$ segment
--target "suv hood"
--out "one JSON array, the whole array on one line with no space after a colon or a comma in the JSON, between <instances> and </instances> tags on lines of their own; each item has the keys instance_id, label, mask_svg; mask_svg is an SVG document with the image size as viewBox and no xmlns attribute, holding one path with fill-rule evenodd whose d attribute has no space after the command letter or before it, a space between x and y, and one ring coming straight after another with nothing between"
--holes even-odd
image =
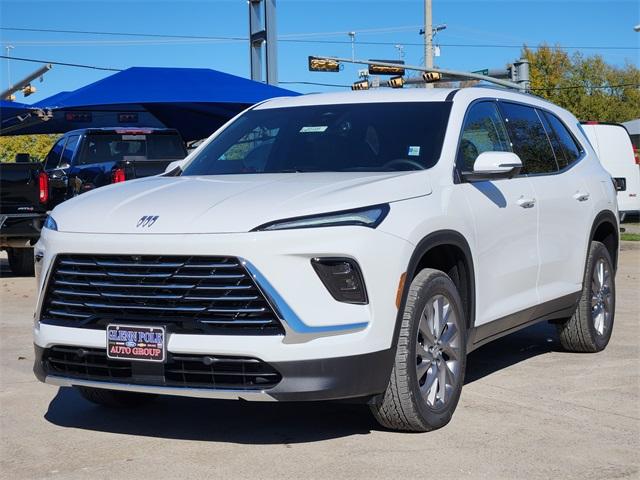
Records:
<instances>
[{"instance_id":1,"label":"suv hood","mask_svg":"<svg viewBox=\"0 0 640 480\"><path fill-rule=\"evenodd\" d=\"M218 176L151 177L103 187L58 205L52 214L62 232L148 234L219 233L246 232L262 224L276 220L306 215L331 212L391 202L431 194L427 171L377 173L347 172L222 175ZM143 216L158 216L153 225L147 227L137 226Z\"/></svg>"}]
</instances>

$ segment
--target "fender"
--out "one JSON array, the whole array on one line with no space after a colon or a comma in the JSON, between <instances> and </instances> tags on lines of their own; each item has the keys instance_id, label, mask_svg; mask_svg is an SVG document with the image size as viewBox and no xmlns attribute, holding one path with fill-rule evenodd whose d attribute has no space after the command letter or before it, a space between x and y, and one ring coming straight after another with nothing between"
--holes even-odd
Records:
<instances>
[{"instance_id":1,"label":"fender","mask_svg":"<svg viewBox=\"0 0 640 480\"><path fill-rule=\"evenodd\" d=\"M469 298L467 317L468 328L472 328L475 323L475 279L473 259L468 242L462 234L453 230L439 230L428 235L421 240L414 250L406 270L406 280L404 285L395 325L392 347L394 351L396 347L407 297L411 281L418 272L416 270L423 255L433 248L442 245L452 245L457 247L464 253L467 268L465 274L465 279L469 288L468 296Z\"/></svg>"},{"instance_id":2,"label":"fender","mask_svg":"<svg viewBox=\"0 0 640 480\"><path fill-rule=\"evenodd\" d=\"M591 241L592 241L597 230L603 223L610 223L614 226L615 238L615 253L612 259L614 270L614 272L617 271L618 254L619 244L619 226L617 217L611 210L603 210L597 214L592 225L587 244L585 255L585 271L586 273L587 260Z\"/></svg>"}]
</instances>

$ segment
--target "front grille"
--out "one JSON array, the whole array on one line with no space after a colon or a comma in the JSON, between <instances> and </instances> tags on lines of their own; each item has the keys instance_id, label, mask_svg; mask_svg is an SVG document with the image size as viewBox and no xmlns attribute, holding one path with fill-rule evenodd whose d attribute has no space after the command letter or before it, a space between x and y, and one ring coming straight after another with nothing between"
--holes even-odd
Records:
<instances>
[{"instance_id":1,"label":"front grille","mask_svg":"<svg viewBox=\"0 0 640 480\"><path fill-rule=\"evenodd\" d=\"M65 255L56 258L48 283L41 316L41 322L74 327L103 328L109 323L120 321L166 325L169 332L273 334L283 334L282 326L274 312L240 261L236 257L97 255Z\"/></svg>"},{"instance_id":2,"label":"front grille","mask_svg":"<svg viewBox=\"0 0 640 480\"><path fill-rule=\"evenodd\" d=\"M281 381L282 376L272 367L259 359L243 357L226 357L203 355L168 354L167 363L154 363L107 359L106 350L63 346L54 346L43 351L42 364L45 374L86 380L161 386L246 390L271 388Z\"/></svg>"}]
</instances>

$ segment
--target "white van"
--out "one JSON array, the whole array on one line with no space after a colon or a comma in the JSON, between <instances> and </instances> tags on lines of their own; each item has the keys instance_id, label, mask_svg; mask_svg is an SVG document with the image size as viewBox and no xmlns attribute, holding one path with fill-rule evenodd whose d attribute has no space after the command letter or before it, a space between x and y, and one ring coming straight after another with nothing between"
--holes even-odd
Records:
<instances>
[{"instance_id":1,"label":"white van","mask_svg":"<svg viewBox=\"0 0 640 480\"><path fill-rule=\"evenodd\" d=\"M582 126L589 140L593 146L604 168L609 172L616 182L618 206L621 220L629 213L640 213L640 165L636 164L633 147L628 132L624 126L619 124L608 124L592 122L585 122Z\"/></svg>"}]
</instances>

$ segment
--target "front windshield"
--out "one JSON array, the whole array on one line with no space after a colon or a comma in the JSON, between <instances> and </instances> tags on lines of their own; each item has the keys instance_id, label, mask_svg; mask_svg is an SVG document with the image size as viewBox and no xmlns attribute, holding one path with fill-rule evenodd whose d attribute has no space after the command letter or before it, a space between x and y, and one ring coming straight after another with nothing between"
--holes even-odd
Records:
<instances>
[{"instance_id":1,"label":"front windshield","mask_svg":"<svg viewBox=\"0 0 640 480\"><path fill-rule=\"evenodd\" d=\"M432 167L438 161L450 110L450 102L415 102L405 103L339 104L251 110L240 117L200 151L185 168L183 175L205 175L259 173L347 171L356 172L420 170Z\"/></svg>"}]
</instances>

